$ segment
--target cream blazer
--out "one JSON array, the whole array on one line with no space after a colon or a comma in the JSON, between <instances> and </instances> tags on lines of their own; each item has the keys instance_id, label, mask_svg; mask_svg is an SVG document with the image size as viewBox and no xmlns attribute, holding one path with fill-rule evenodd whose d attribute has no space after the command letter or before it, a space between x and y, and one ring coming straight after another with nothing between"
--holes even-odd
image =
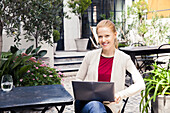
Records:
<instances>
[{"instance_id":1,"label":"cream blazer","mask_svg":"<svg viewBox=\"0 0 170 113\"><path fill-rule=\"evenodd\" d=\"M115 93L119 95L120 95L121 99L132 96L133 95L139 92L144 89L145 89L145 84L143 79L139 72L132 61L129 55L128 55L121 51L117 49L116 48L113 62L111 76L111 82L114 82L115 84ZM88 81L98 81L98 68L102 49L97 49L87 53L84 58L79 70L76 76L77 80ZM122 99L120 103L118 104L111 102L113 103L108 102L104 103L106 105L111 109L113 113L119 113L121 110L123 104L122 103ZM134 82L131 86L125 89L125 80L126 70L130 72L132 74L132 78Z\"/></svg>"}]
</instances>

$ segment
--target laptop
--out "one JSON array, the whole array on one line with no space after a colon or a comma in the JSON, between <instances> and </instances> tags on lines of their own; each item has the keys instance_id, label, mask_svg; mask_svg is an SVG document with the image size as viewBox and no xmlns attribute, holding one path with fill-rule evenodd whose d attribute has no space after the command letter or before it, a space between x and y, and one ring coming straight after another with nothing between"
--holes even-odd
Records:
<instances>
[{"instance_id":1,"label":"laptop","mask_svg":"<svg viewBox=\"0 0 170 113\"><path fill-rule=\"evenodd\" d=\"M78 81L72 81L73 91L74 96L75 100L92 101L90 100L105 101L114 101L114 82L94 82Z\"/></svg>"}]
</instances>

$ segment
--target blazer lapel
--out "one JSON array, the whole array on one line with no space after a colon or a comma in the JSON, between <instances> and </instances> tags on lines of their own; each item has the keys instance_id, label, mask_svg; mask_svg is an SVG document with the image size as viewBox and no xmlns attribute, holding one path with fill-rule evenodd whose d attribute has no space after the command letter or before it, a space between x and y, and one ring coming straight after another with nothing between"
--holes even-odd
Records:
<instances>
[{"instance_id":1,"label":"blazer lapel","mask_svg":"<svg viewBox=\"0 0 170 113\"><path fill-rule=\"evenodd\" d=\"M97 83L98 79L98 70L100 59L101 54L102 50L103 49L99 49L99 52L97 52L94 65L95 65L94 68L95 66L94 76L95 78L94 79Z\"/></svg>"},{"instance_id":2,"label":"blazer lapel","mask_svg":"<svg viewBox=\"0 0 170 113\"><path fill-rule=\"evenodd\" d=\"M116 72L115 67L118 66L117 63L118 59L116 58L118 58L117 49L115 49L115 53L112 66L111 79L111 80L109 81L114 82L116 78L115 79L115 74Z\"/></svg>"}]
</instances>

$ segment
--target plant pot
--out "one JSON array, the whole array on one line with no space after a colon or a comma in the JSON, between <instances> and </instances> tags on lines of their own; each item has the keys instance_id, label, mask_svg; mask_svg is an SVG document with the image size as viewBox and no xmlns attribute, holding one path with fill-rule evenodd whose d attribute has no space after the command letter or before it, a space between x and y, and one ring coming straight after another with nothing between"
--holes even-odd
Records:
<instances>
[{"instance_id":1,"label":"plant pot","mask_svg":"<svg viewBox=\"0 0 170 113\"><path fill-rule=\"evenodd\" d=\"M87 49L87 44L89 39L75 39L77 50L78 51L86 51Z\"/></svg>"},{"instance_id":2,"label":"plant pot","mask_svg":"<svg viewBox=\"0 0 170 113\"><path fill-rule=\"evenodd\" d=\"M170 111L170 95L165 96L159 95L158 95L154 103L153 101L151 102L153 109L154 113L169 113Z\"/></svg>"}]
</instances>

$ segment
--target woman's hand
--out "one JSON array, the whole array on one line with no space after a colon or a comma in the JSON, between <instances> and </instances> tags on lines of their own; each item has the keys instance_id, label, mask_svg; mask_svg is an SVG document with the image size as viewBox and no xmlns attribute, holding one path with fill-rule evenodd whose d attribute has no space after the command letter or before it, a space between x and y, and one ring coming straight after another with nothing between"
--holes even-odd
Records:
<instances>
[{"instance_id":1,"label":"woman's hand","mask_svg":"<svg viewBox=\"0 0 170 113\"><path fill-rule=\"evenodd\" d=\"M116 94L115 95L115 101L113 102L109 102L115 104L119 104L119 103L121 99L120 95Z\"/></svg>"},{"instance_id":2,"label":"woman's hand","mask_svg":"<svg viewBox=\"0 0 170 113\"><path fill-rule=\"evenodd\" d=\"M115 94L115 101L117 105L120 101L121 99L121 98L118 94Z\"/></svg>"}]
</instances>

